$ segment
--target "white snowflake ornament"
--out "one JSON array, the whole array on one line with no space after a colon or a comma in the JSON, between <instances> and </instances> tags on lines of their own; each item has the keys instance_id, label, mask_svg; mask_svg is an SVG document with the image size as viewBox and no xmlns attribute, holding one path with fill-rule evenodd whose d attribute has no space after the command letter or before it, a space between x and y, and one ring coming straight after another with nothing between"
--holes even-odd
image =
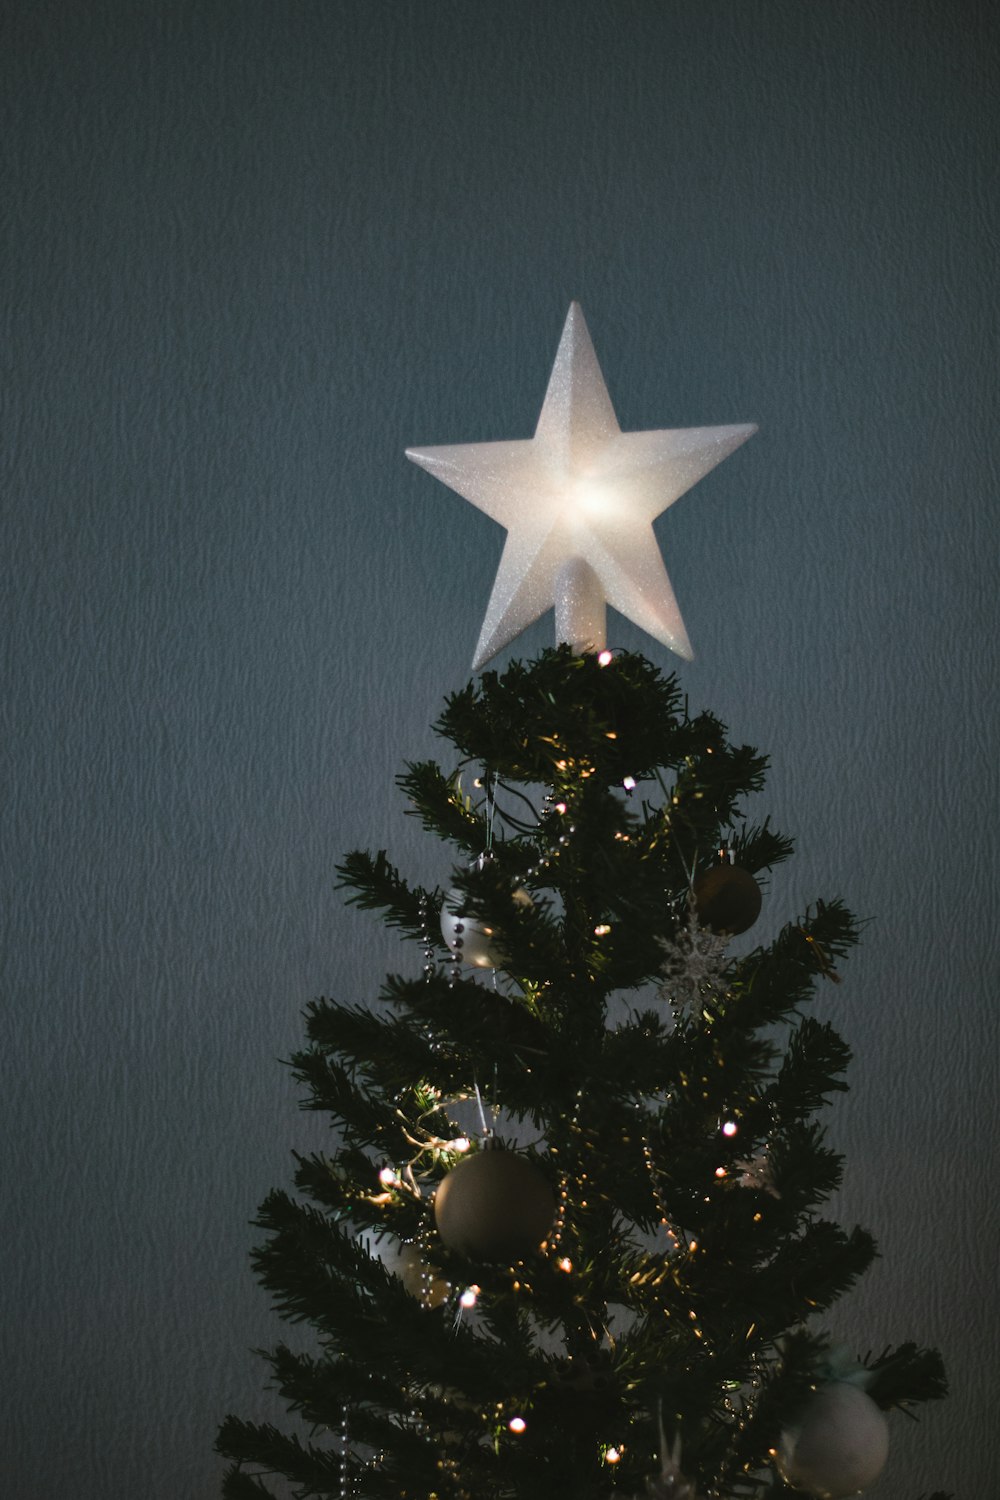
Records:
<instances>
[{"instance_id":1,"label":"white snowflake ornament","mask_svg":"<svg viewBox=\"0 0 1000 1500\"><path fill-rule=\"evenodd\" d=\"M686 921L678 929L673 939L663 942L664 960L661 970L662 981L658 988L660 997L682 1009L697 1010L707 999L724 997L727 987L722 976L726 966L727 938L699 925L694 892L689 892Z\"/></svg>"}]
</instances>

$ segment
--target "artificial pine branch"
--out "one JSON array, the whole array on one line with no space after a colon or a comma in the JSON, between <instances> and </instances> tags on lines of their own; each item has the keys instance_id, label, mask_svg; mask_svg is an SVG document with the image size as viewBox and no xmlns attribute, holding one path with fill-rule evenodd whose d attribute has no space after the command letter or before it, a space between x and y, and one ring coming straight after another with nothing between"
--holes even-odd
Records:
<instances>
[{"instance_id":1,"label":"artificial pine branch","mask_svg":"<svg viewBox=\"0 0 1000 1500\"><path fill-rule=\"evenodd\" d=\"M843 1160L840 1154L823 1145L824 1131L816 1122L783 1124L780 1134L773 1141L768 1151L769 1165L776 1191L780 1191L780 1217L792 1216L797 1219L829 1198L841 1185Z\"/></svg>"},{"instance_id":2,"label":"artificial pine branch","mask_svg":"<svg viewBox=\"0 0 1000 1500\"><path fill-rule=\"evenodd\" d=\"M408 811L418 818L426 830L464 850L468 855L478 855L486 848L488 832L486 821L476 813L461 795L454 778L447 779L435 762L408 762L406 772L397 778L397 784L410 800Z\"/></svg>"},{"instance_id":3,"label":"artificial pine branch","mask_svg":"<svg viewBox=\"0 0 1000 1500\"><path fill-rule=\"evenodd\" d=\"M226 1472L223 1478L221 1492L224 1500L276 1500L274 1492L266 1487L260 1479L233 1465Z\"/></svg>"},{"instance_id":4,"label":"artificial pine branch","mask_svg":"<svg viewBox=\"0 0 1000 1500\"><path fill-rule=\"evenodd\" d=\"M272 1425L243 1422L230 1416L222 1424L216 1446L220 1453L241 1463L251 1462L263 1468L266 1473L283 1473L294 1483L303 1487L299 1493L317 1496L339 1494L341 1485L341 1467L339 1457L331 1452L312 1445L303 1445L296 1436L284 1434ZM266 1490L243 1490L243 1494L269 1494ZM241 1498L241 1489L236 1488L229 1492Z\"/></svg>"},{"instance_id":5,"label":"artificial pine branch","mask_svg":"<svg viewBox=\"0 0 1000 1500\"><path fill-rule=\"evenodd\" d=\"M767 1099L776 1119L783 1123L802 1120L828 1103L830 1094L846 1091L847 1086L842 1077L850 1061L850 1050L830 1025L806 1016L790 1033L787 1051L772 1088L768 1090Z\"/></svg>"},{"instance_id":6,"label":"artificial pine branch","mask_svg":"<svg viewBox=\"0 0 1000 1500\"><path fill-rule=\"evenodd\" d=\"M297 1079L308 1087L308 1093L304 1101L304 1108L327 1113L344 1129L346 1139L353 1144L371 1148L385 1158L394 1158L406 1152L407 1142L397 1115L373 1094L359 1087L350 1073L321 1048L295 1053L291 1061Z\"/></svg>"},{"instance_id":7,"label":"artificial pine branch","mask_svg":"<svg viewBox=\"0 0 1000 1500\"><path fill-rule=\"evenodd\" d=\"M877 1253L874 1240L868 1232L857 1226L848 1233L839 1226L824 1220L815 1220L807 1225L800 1235L785 1240L762 1277L763 1286L772 1294L775 1307L780 1307L779 1320L782 1327L793 1325L827 1309L834 1301L845 1293L872 1263Z\"/></svg>"},{"instance_id":8,"label":"artificial pine branch","mask_svg":"<svg viewBox=\"0 0 1000 1500\"><path fill-rule=\"evenodd\" d=\"M758 948L741 960L733 990L746 1016L746 1025L761 1027L784 1020L813 997L817 977L837 978L835 963L857 943L860 935L857 922L840 901L821 902L798 922L787 924L768 948Z\"/></svg>"},{"instance_id":9,"label":"artificial pine branch","mask_svg":"<svg viewBox=\"0 0 1000 1500\"><path fill-rule=\"evenodd\" d=\"M440 906L440 893L426 891L418 887L409 887L389 861L384 851L379 851L374 857L364 851L354 851L346 855L337 869L338 877L337 887L349 891L344 903L368 910L381 910L388 926L401 928L407 936L419 939L423 937L425 916L428 910Z\"/></svg>"},{"instance_id":10,"label":"artificial pine branch","mask_svg":"<svg viewBox=\"0 0 1000 1500\"><path fill-rule=\"evenodd\" d=\"M790 858L794 851L794 841L790 838L780 834L770 828L769 819L765 819L763 825L743 827L730 841L735 863L751 872L769 870Z\"/></svg>"},{"instance_id":11,"label":"artificial pine branch","mask_svg":"<svg viewBox=\"0 0 1000 1500\"><path fill-rule=\"evenodd\" d=\"M866 1390L878 1404L886 1408L896 1407L908 1412L909 1404L942 1399L948 1394L948 1385L941 1356L937 1350L921 1348L914 1342L907 1342L894 1349L888 1348L876 1359L866 1358L865 1365L871 1374Z\"/></svg>"},{"instance_id":12,"label":"artificial pine branch","mask_svg":"<svg viewBox=\"0 0 1000 1500\"><path fill-rule=\"evenodd\" d=\"M297 1158L296 1184L304 1202L276 1192L262 1206L255 1269L281 1317L313 1327L320 1351L294 1355L282 1344L267 1357L283 1399L316 1430L340 1432L347 1409L348 1454L304 1446L265 1427L227 1423L219 1449L236 1462L225 1482L235 1500L267 1495L241 1464L281 1473L304 1495L338 1493L344 1480L360 1500L550 1500L554 1490L593 1500L654 1484L674 1437L682 1438L684 1478L727 1499L792 1494L771 1465L772 1450L820 1373L826 1341L810 1324L861 1276L876 1253L872 1236L816 1217L842 1171L814 1116L842 1089L850 1051L832 1028L801 1011L859 938L859 925L840 901L822 902L743 958L719 949L676 990L678 942L697 920L697 878L727 845L743 871L763 872L790 855L790 839L745 819L743 800L761 788L768 761L750 746L734 746L714 715L691 715L674 681L627 652L606 664L563 648L476 681L449 699L438 726L483 792L476 804L432 761L409 764L399 783L425 828L459 852L446 896L409 884L384 854L349 854L338 871L349 900L428 947L421 973L388 975L375 1009L320 999L307 1008L308 1044L291 1059L310 1108L328 1114L335 1129L330 1153ZM558 1207L546 1238L511 1264L444 1238L434 1196L460 1170L479 1095L501 1148L518 1156ZM876 1401L902 1407L944 1393L937 1353L905 1343L868 1364ZM439 929L443 901L469 925L487 930L496 972L475 979Z\"/></svg>"},{"instance_id":13,"label":"artificial pine branch","mask_svg":"<svg viewBox=\"0 0 1000 1500\"><path fill-rule=\"evenodd\" d=\"M322 1058L324 1081L331 1076L330 1057L335 1056L346 1064L353 1078L360 1078L365 1085L362 1099L369 1100L373 1093L387 1098L407 1088L414 1078L425 1078L433 1069L435 1054L428 1040L398 1017L378 1017L369 1009L318 1002L310 1008L308 1028L318 1045L312 1052L296 1054L292 1061L298 1076L308 1082L315 1074L315 1062Z\"/></svg>"}]
</instances>

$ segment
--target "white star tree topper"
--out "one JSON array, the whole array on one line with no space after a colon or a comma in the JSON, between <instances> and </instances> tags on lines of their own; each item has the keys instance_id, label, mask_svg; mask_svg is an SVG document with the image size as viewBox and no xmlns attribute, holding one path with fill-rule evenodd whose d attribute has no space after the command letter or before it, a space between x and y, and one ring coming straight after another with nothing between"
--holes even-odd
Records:
<instances>
[{"instance_id":1,"label":"white star tree topper","mask_svg":"<svg viewBox=\"0 0 1000 1500\"><path fill-rule=\"evenodd\" d=\"M618 424L580 306L574 302L570 307L533 439L407 449L407 456L505 527L508 534L472 666L476 671L553 605L556 611L556 642L567 642L577 651L600 651L605 645L605 606L609 604L681 657L691 659L691 647L652 528L652 521L756 431L755 424L623 433Z\"/></svg>"}]
</instances>

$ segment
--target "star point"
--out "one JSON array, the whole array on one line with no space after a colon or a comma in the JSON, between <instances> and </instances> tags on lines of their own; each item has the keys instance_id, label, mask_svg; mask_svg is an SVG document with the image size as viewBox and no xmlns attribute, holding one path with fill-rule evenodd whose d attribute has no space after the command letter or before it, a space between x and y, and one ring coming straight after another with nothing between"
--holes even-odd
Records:
<instances>
[{"instance_id":1,"label":"star point","mask_svg":"<svg viewBox=\"0 0 1000 1500\"><path fill-rule=\"evenodd\" d=\"M476 671L548 609L555 606L557 639L582 652L604 647L604 608L607 603L682 657L691 659L691 648L652 527L652 521L756 431L755 424L622 433L578 302L570 306L533 438L409 449L405 455L503 525L508 533L473 663Z\"/></svg>"}]
</instances>

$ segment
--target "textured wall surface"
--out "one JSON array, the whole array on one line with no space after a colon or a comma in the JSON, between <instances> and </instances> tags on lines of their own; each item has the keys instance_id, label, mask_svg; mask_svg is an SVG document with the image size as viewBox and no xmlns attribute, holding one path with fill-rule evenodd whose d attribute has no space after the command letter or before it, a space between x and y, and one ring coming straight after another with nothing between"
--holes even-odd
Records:
<instances>
[{"instance_id":1,"label":"textured wall surface","mask_svg":"<svg viewBox=\"0 0 1000 1500\"><path fill-rule=\"evenodd\" d=\"M403 760L434 752L428 724L466 674L503 540L498 526L403 460L404 446L531 435L569 300L581 300L623 428L759 422L761 432L656 526L698 659L682 673L689 696L773 756L773 777L756 810L798 838L799 856L771 882L761 936L825 893L872 919L864 946L818 1003L856 1049L851 1090L830 1119L848 1166L838 1216L874 1230L884 1257L829 1322L858 1351L912 1337L945 1350L954 1394L914 1425L899 1417L877 1500L909 1500L939 1485L971 1500L998 1493L997 1366L997 198L997 11L984 0L426 0L7 0L0 23L2 206L0 499L3 633L2 1320L0 1492L14 1500L209 1500L222 1469L210 1450L222 1414L274 1414L250 1349L279 1334L247 1267L254 1205L320 1135L279 1062L300 1040L300 1009L313 995L371 996L385 969L413 961L376 922L340 907L332 866L350 846L383 847L415 878L443 879L440 858L405 817L392 781ZM626 624L612 622L612 642L668 658ZM550 640L547 619L505 656L531 654Z\"/></svg>"}]
</instances>

